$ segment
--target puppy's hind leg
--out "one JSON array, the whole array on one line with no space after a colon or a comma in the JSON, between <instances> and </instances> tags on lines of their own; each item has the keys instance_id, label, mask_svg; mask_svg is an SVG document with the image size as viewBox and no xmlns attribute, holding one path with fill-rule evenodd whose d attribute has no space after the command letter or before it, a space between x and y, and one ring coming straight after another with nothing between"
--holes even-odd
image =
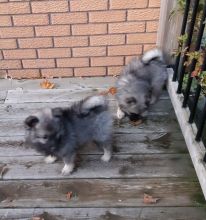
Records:
<instances>
[{"instance_id":1,"label":"puppy's hind leg","mask_svg":"<svg viewBox=\"0 0 206 220\"><path fill-rule=\"evenodd\" d=\"M103 149L104 153L102 157L101 158L102 161L106 162L110 161L110 160L112 156L112 146L110 141L103 142L97 141L94 142L98 145L96 146L101 147L99 148Z\"/></svg>"}]
</instances>

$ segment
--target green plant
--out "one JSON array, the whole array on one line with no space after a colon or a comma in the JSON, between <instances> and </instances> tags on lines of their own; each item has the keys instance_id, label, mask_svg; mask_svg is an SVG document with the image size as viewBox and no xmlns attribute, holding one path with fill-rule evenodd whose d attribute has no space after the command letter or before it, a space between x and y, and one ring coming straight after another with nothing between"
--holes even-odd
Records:
<instances>
[{"instance_id":1,"label":"green plant","mask_svg":"<svg viewBox=\"0 0 206 220\"><path fill-rule=\"evenodd\" d=\"M193 51L189 50L189 48L185 46L186 40L187 42L188 37L187 32L186 34L179 36L177 40L178 42L178 48L174 51L173 55L177 56L180 55L182 56L185 55L187 56L187 60L184 64L187 68L186 67L186 72L188 71L188 67L190 66L192 61L194 60L196 61L196 65L194 70L191 74L191 76L195 78L196 80L192 87L196 88L196 83L198 83L201 85L203 94L206 95L206 71L202 71L203 55L205 55L205 49L201 49L198 51ZM196 18L196 21L193 36L192 42L190 46L190 48L194 48L195 43L196 41L197 35L200 25L203 9L205 2L205 0L200 0L198 11ZM173 16L178 12L183 13L185 8L186 2L186 0L177 0L177 4L175 8L171 11L170 16L170 20L172 16ZM206 45L206 33L204 33L201 45L204 48ZM183 81L183 82L184 87L187 83L187 81L189 76L190 75L186 74ZM190 9L189 15L188 22L190 22L191 16L191 11ZM191 8L192 10L192 5Z\"/></svg>"}]
</instances>

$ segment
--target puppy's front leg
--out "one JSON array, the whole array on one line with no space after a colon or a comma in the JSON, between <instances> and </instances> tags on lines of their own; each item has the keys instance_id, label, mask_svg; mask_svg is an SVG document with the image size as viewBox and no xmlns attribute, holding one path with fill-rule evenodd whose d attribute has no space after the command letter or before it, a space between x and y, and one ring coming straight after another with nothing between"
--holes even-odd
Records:
<instances>
[{"instance_id":1,"label":"puppy's front leg","mask_svg":"<svg viewBox=\"0 0 206 220\"><path fill-rule=\"evenodd\" d=\"M118 105L117 112L117 118L120 119L124 118L125 114L120 108Z\"/></svg>"},{"instance_id":2,"label":"puppy's front leg","mask_svg":"<svg viewBox=\"0 0 206 220\"><path fill-rule=\"evenodd\" d=\"M58 158L52 155L48 155L50 156L45 157L44 161L49 164L54 163L57 159Z\"/></svg>"},{"instance_id":3,"label":"puppy's front leg","mask_svg":"<svg viewBox=\"0 0 206 220\"><path fill-rule=\"evenodd\" d=\"M63 158L63 160L65 164L62 170L62 174L65 175L70 175L72 172L75 166L74 162L75 158L75 154L71 154L73 155L67 155L67 156Z\"/></svg>"}]
</instances>

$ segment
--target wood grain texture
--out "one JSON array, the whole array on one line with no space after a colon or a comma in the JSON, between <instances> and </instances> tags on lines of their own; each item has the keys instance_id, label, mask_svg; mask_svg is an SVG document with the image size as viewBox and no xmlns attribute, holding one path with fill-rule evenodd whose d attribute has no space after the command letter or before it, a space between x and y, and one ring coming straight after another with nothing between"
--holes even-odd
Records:
<instances>
[{"instance_id":1,"label":"wood grain texture","mask_svg":"<svg viewBox=\"0 0 206 220\"><path fill-rule=\"evenodd\" d=\"M195 204L200 187L198 182L186 181L179 179L137 179L122 179L91 179L93 180L85 179L76 180L73 179L69 180L49 180L51 181L43 180L39 180L9 181L0 183L0 189L1 200L0 207L17 207L21 208L30 207L62 207L66 208L71 207L129 207L145 207L149 205L143 202L144 193L150 194L155 198L159 198L158 202L154 204L150 204L151 207L166 206L174 206L178 207L187 206L191 206ZM73 197L69 200L66 195L69 191L73 192Z\"/></svg>"},{"instance_id":2,"label":"wood grain texture","mask_svg":"<svg viewBox=\"0 0 206 220\"><path fill-rule=\"evenodd\" d=\"M154 115L149 115L145 121L141 124L138 126L136 126L132 124L127 120L129 119L122 120L121 122L117 121L115 121L114 126L114 132L117 133L129 133L129 134L133 133L137 134L138 133L152 133L157 132L162 133L175 131L176 132L180 131L179 126L177 123L174 113L170 115L164 115L160 116L158 115L154 117L152 116ZM9 136L18 136L23 135L25 134L24 125L24 120L21 118L10 119L6 118L4 119L0 119L0 137ZM29 116L29 114L24 116L26 117L25 118Z\"/></svg>"},{"instance_id":3,"label":"wood grain texture","mask_svg":"<svg viewBox=\"0 0 206 220\"><path fill-rule=\"evenodd\" d=\"M24 119L27 115L31 114L46 107L54 108L55 107L68 107L72 105L73 101L64 101L60 102L56 102L58 103L53 102L49 103L48 102L44 103L40 102L34 103L24 103L14 104L16 103L4 104L0 105L0 119L4 119L7 118L11 119L20 118ZM172 114L173 110L173 108L169 99L167 100L160 100L154 105L150 107L148 114L153 116L160 115L158 116ZM109 104L111 112L115 115L116 113L117 105L115 100L110 99Z\"/></svg>"},{"instance_id":4,"label":"wood grain texture","mask_svg":"<svg viewBox=\"0 0 206 220\"><path fill-rule=\"evenodd\" d=\"M17 209L7 209L9 208L0 209L0 216L4 220L30 220L34 217L44 217L44 220L105 220L151 220L149 219L156 220L176 219L187 220L204 220L206 213L206 209L202 207L151 207L119 208L95 208L90 208L33 208L25 209L21 208Z\"/></svg>"},{"instance_id":5,"label":"wood grain texture","mask_svg":"<svg viewBox=\"0 0 206 220\"><path fill-rule=\"evenodd\" d=\"M23 122L26 117L34 112L45 107L66 107L86 96L104 91L115 84L115 78L95 78L79 79L75 78L70 80L55 80L58 89L52 90L45 90L39 89L39 81L13 81L12 86L13 90L3 91L0 105L0 172L2 176L0 183L0 220L31 220L34 216L48 220L74 220L78 219L105 220L164 220L168 219L195 220L204 220L206 213L206 205L192 164L169 98L168 94L165 90L159 101L150 109L146 121L138 126L133 126L126 118L120 122L115 120L114 127L114 152L112 160L108 163L104 163L100 159L102 152L93 145L86 146L80 150L77 158L75 171L69 176L62 176L63 161L58 161L53 164L45 164L43 156L24 144L24 131ZM144 204L143 199L145 193L161 199L155 204ZM116 103L112 95L108 96L111 112L116 113ZM72 190L74 196L68 200L66 194Z\"/></svg>"},{"instance_id":6,"label":"wood grain texture","mask_svg":"<svg viewBox=\"0 0 206 220\"><path fill-rule=\"evenodd\" d=\"M161 178L166 177L184 177L195 178L195 173L191 161L188 155L182 154L154 154L148 155L141 154L143 155L115 155L110 162L106 163L100 160L100 155L88 155L82 156L77 158L77 163L76 172L73 172L72 175L64 176L61 175L61 170L63 167L63 163L60 161L53 164L45 164L43 156L7 157L2 157L1 159L0 166L2 167L6 165L8 167L8 171L3 175L3 180L10 179L49 179L80 178L147 178L152 178L157 177ZM184 169L180 169L181 166Z\"/></svg>"},{"instance_id":7,"label":"wood grain texture","mask_svg":"<svg viewBox=\"0 0 206 220\"><path fill-rule=\"evenodd\" d=\"M143 134L114 134L114 143L113 141L114 154L146 154L157 154L188 153L185 143L182 138L182 134L173 132L169 133L157 133L153 133ZM32 149L28 146L25 146L24 140L24 136L12 136L8 137L0 137L0 157L9 156L11 157L16 156L29 156L40 155L39 153ZM80 150L80 154L103 154L94 144L89 144Z\"/></svg>"}]
</instances>

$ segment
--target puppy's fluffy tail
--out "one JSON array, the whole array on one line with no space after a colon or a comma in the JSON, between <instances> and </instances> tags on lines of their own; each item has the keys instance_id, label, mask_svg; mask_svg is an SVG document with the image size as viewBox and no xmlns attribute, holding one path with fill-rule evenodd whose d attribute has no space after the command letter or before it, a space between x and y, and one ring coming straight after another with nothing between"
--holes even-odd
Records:
<instances>
[{"instance_id":1,"label":"puppy's fluffy tail","mask_svg":"<svg viewBox=\"0 0 206 220\"><path fill-rule=\"evenodd\" d=\"M101 95L96 95L98 96L93 96L89 97L82 101L81 111L83 114L87 114L92 111L97 113L98 112L104 111L108 109L108 103L105 97Z\"/></svg>"},{"instance_id":2,"label":"puppy's fluffy tail","mask_svg":"<svg viewBox=\"0 0 206 220\"><path fill-rule=\"evenodd\" d=\"M154 60L158 60L164 62L164 56L163 51L157 48L150 50L145 53L142 57L142 62L146 64L147 64L151 61Z\"/></svg>"}]
</instances>

